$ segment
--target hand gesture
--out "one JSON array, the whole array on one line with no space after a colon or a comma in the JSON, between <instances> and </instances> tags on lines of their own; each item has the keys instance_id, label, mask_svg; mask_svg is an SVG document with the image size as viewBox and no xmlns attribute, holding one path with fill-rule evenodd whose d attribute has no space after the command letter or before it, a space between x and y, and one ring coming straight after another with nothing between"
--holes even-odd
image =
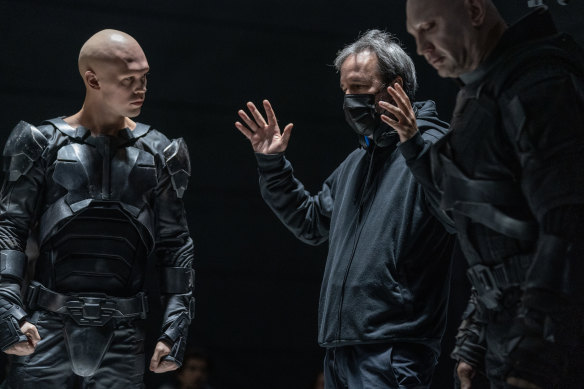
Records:
<instances>
[{"instance_id":1,"label":"hand gesture","mask_svg":"<svg viewBox=\"0 0 584 389\"><path fill-rule=\"evenodd\" d=\"M415 115L409 99L405 92L399 83L395 83L394 87L390 86L386 89L395 102L396 105L383 101L379 101L379 106L393 115L398 120L395 120L386 115L381 115L381 119L387 124L397 131L402 144L414 136L418 130Z\"/></svg>"},{"instance_id":2,"label":"hand gesture","mask_svg":"<svg viewBox=\"0 0 584 389\"><path fill-rule=\"evenodd\" d=\"M469 364L461 360L458 364L456 371L461 384L460 389L472 389L472 379L475 377L476 373L475 369Z\"/></svg>"},{"instance_id":3,"label":"hand gesture","mask_svg":"<svg viewBox=\"0 0 584 389\"><path fill-rule=\"evenodd\" d=\"M26 321L20 327L21 332L27 337L27 341L20 342L15 344L9 348L5 350L5 354L11 354L19 356L24 356L29 355L33 353L35 349L37 344L41 339L37 329L34 325Z\"/></svg>"},{"instance_id":4,"label":"hand gesture","mask_svg":"<svg viewBox=\"0 0 584 389\"><path fill-rule=\"evenodd\" d=\"M262 115L252 102L248 102L247 107L253 116L253 120L248 116L244 110L239 110L238 114L248 127L239 122L235 122L235 126L250 142L254 151L262 154L272 154L281 153L286 150L290 137L293 124L287 124L282 133L279 127L275 114L268 100L264 100L263 105L266 113L267 123Z\"/></svg>"},{"instance_id":5,"label":"hand gesture","mask_svg":"<svg viewBox=\"0 0 584 389\"><path fill-rule=\"evenodd\" d=\"M162 359L170 353L171 349L165 342L159 341L156 345L149 367L152 372L157 373L162 373L178 369L179 366L174 362L164 360Z\"/></svg>"}]
</instances>

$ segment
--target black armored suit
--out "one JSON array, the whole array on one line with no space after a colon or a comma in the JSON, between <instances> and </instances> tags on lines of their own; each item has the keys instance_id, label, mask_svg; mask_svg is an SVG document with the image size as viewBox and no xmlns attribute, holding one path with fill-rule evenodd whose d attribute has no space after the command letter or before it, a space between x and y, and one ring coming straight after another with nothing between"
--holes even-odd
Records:
<instances>
[{"instance_id":1,"label":"black armored suit","mask_svg":"<svg viewBox=\"0 0 584 389\"><path fill-rule=\"evenodd\" d=\"M161 339L173 348L167 359L181 364L189 325L194 313L193 286L193 244L189 234L182 199L190 173L188 151L182 139L171 141L149 126L138 123L134 130L123 129L115 136L91 136L90 131L82 127L74 129L61 118L49 120L37 128L21 121L13 131L5 147L5 177L0 200L0 347L4 350L27 338L18 329L24 319L37 326L42 339L32 356L12 358L13 365L8 383L15 387L44 383L49 387L66 387L75 379L70 371L100 385L141 387L144 368L143 332L139 320L146 317L148 305L143 289L148 256L154 251L157 255L164 312ZM39 254L30 285L21 298L21 287L27 271L26 242L30 232L38 240Z\"/></svg>"},{"instance_id":2,"label":"black armored suit","mask_svg":"<svg viewBox=\"0 0 584 389\"><path fill-rule=\"evenodd\" d=\"M452 132L436 144L433 155L434 175L442 193L442 208L452 213L462 248L469 263L468 276L475 290L458 336L453 356L485 371L494 387L512 387L505 384L506 377L518 377L534 383L543 388L582 388L584 354L584 173L584 53L567 35L557 33L546 9L538 9L507 30L490 56L475 71L461 76L464 86L459 94L451 125Z\"/></svg>"}]
</instances>

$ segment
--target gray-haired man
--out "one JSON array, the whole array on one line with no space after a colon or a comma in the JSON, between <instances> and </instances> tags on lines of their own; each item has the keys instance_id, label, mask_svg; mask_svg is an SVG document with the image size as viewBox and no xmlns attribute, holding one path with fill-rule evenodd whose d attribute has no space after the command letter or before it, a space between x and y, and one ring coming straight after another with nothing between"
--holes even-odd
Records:
<instances>
[{"instance_id":1,"label":"gray-haired man","mask_svg":"<svg viewBox=\"0 0 584 389\"><path fill-rule=\"evenodd\" d=\"M240 110L239 115L247 126L239 122L234 125L250 140L257 157L262 197L284 224L302 241L315 246L329 240L329 252L322 285L319 312L319 344L327 349L325 360L325 380L327 388L425 388L429 386L439 351L441 337L444 331L451 255L453 239L431 213L423 186L415 178L417 157L427 151L429 145L445 133L448 125L438 119L433 101L414 103L415 117L394 118L414 132L418 131L422 134L401 145L398 133L381 121L382 110L378 103L383 100L409 106L417 85L413 62L389 34L373 29L339 52L335 65L340 74L340 86L345 94L344 109L347 122L359 135L361 146L349 155L324 183L319 193L311 195L293 175L292 166L284 157L292 129L289 123L281 133L270 103L264 99L267 122L252 102L247 104L251 116ZM395 93L391 86L407 93L407 97L393 100L388 91Z\"/></svg>"}]
</instances>

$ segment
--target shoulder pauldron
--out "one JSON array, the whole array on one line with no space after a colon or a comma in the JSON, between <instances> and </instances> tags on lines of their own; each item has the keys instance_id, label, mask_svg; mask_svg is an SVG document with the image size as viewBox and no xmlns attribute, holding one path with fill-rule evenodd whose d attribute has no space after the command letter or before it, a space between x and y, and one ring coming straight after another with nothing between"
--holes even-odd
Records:
<instances>
[{"instance_id":1,"label":"shoulder pauldron","mask_svg":"<svg viewBox=\"0 0 584 389\"><path fill-rule=\"evenodd\" d=\"M5 158L4 165L4 171L7 175L8 181L16 181L21 176L25 174L29 171L33 164L42 154L48 144L48 140L44 136L36 127L24 121L20 121L14 129L7 141L3 154Z\"/></svg>"},{"instance_id":2,"label":"shoulder pauldron","mask_svg":"<svg viewBox=\"0 0 584 389\"><path fill-rule=\"evenodd\" d=\"M166 166L171 176L172 184L179 198L182 198L188 184L188 180L191 172L189 155L187 146L182 137L174 140L164 149L163 153Z\"/></svg>"}]
</instances>

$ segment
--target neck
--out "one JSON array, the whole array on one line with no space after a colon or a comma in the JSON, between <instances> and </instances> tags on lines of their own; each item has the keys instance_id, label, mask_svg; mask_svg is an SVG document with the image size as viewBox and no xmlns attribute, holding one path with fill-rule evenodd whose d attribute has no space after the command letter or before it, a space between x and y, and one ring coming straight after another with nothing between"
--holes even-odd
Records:
<instances>
[{"instance_id":1,"label":"neck","mask_svg":"<svg viewBox=\"0 0 584 389\"><path fill-rule=\"evenodd\" d=\"M69 125L75 128L79 126L87 128L93 136L104 135L115 135L124 128L135 129L136 123L127 117L116 115L112 115L111 112L106 111L102 105L93 103L91 99L87 95L82 108L77 113L64 119Z\"/></svg>"}]
</instances>

